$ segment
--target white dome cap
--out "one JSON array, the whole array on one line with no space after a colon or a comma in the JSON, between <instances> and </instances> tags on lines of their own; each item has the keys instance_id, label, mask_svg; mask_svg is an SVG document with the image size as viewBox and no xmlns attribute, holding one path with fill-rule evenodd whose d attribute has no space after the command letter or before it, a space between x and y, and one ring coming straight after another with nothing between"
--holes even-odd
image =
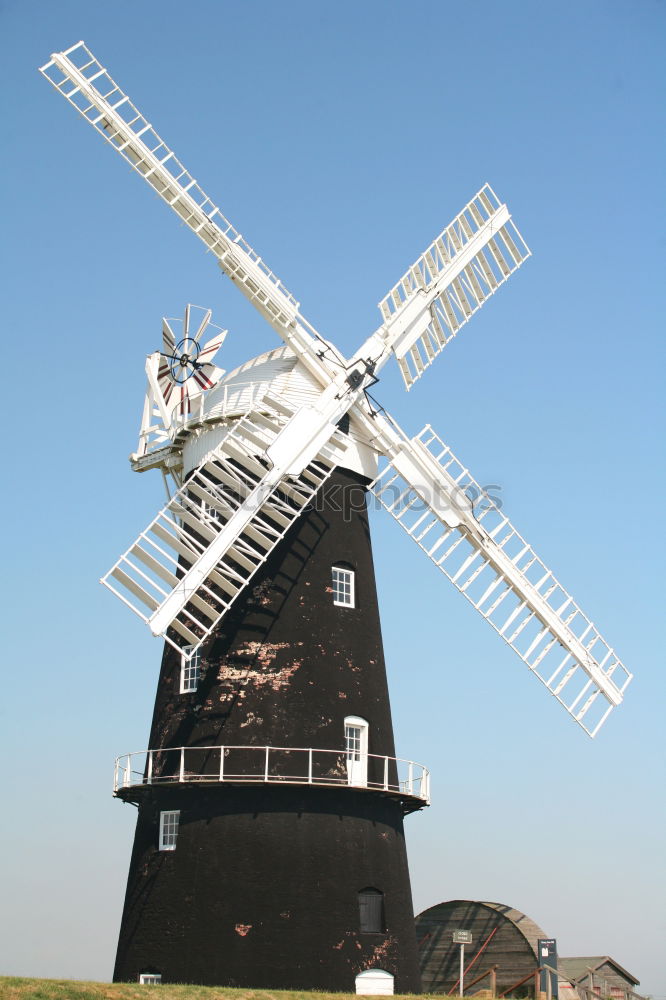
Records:
<instances>
[{"instance_id":1,"label":"white dome cap","mask_svg":"<svg viewBox=\"0 0 666 1000\"><path fill-rule=\"evenodd\" d=\"M321 394L322 389L287 346L282 346L248 361L227 375L204 394L197 432L189 434L183 444L183 471L185 475L210 455L227 431L229 421L252 410L255 403L268 393L284 400L296 410L305 405L311 405ZM354 433L352 421L348 447L341 465L372 479L376 474L376 453L358 439ZM210 425L205 429L201 429L201 421Z\"/></svg>"},{"instance_id":2,"label":"white dome cap","mask_svg":"<svg viewBox=\"0 0 666 1000\"><path fill-rule=\"evenodd\" d=\"M283 399L295 409L314 401L322 390L315 380L299 362L288 346L283 346L248 361L226 376L206 394L204 402L204 418L219 416L228 417L247 412L254 400L260 399L268 392Z\"/></svg>"}]
</instances>

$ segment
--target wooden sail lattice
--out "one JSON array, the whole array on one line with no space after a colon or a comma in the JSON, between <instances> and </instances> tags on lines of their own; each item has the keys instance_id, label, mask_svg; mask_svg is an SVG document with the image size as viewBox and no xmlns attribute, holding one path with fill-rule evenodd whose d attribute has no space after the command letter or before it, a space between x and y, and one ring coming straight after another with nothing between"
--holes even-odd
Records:
<instances>
[{"instance_id":1,"label":"wooden sail lattice","mask_svg":"<svg viewBox=\"0 0 666 1000\"><path fill-rule=\"evenodd\" d=\"M389 462L371 487L381 503L589 734L594 736L613 707L619 704L632 675L529 546L429 426L412 439L390 426L362 394L393 354L408 390L458 331L531 254L504 205L486 184L430 245L379 304L383 323L348 361L300 315L299 304L220 211L82 41L53 57L40 70L54 87L132 167L211 251L225 272L279 334L321 390L319 399L295 412L273 397L228 427L204 461L102 581L170 644L196 651L341 458L346 448L335 428L349 410L368 444ZM160 445L147 468L168 460L167 440L153 420L153 397L146 397L144 449ZM188 401L180 404L180 444L190 432L199 433L200 420L189 421ZM155 400L161 392L152 355L146 370L156 383ZM165 428L172 423L164 405L158 414Z\"/></svg>"},{"instance_id":2,"label":"wooden sail lattice","mask_svg":"<svg viewBox=\"0 0 666 1000\"><path fill-rule=\"evenodd\" d=\"M591 737L595 735L612 709L619 703L632 675L583 612L487 493L480 486L428 424L410 443L416 450L430 455L440 467L439 485L441 489L429 497L389 461L369 490L446 577L450 580ZM457 526L448 525L448 521L461 520Z\"/></svg>"},{"instance_id":3,"label":"wooden sail lattice","mask_svg":"<svg viewBox=\"0 0 666 1000\"><path fill-rule=\"evenodd\" d=\"M147 182L215 255L226 272L232 276L237 285L270 322L281 327L290 323L298 309L298 302L212 201L155 130L82 41L55 56L40 70L55 88Z\"/></svg>"},{"instance_id":4,"label":"wooden sail lattice","mask_svg":"<svg viewBox=\"0 0 666 1000\"><path fill-rule=\"evenodd\" d=\"M285 476L271 489L262 483L270 466L264 454L293 412L282 401L266 396L252 413L233 423L219 444L198 467L101 581L166 641L177 648L188 647L188 657L193 655L329 476L341 455L333 440L296 475ZM224 526L245 506L248 513L238 533L219 547ZM189 582L195 568L217 545L220 549L203 578ZM165 620L167 601L171 608Z\"/></svg>"},{"instance_id":5,"label":"wooden sail lattice","mask_svg":"<svg viewBox=\"0 0 666 1000\"><path fill-rule=\"evenodd\" d=\"M406 335L401 336L393 349L405 384L408 390L467 321L530 255L529 249L512 221L507 209L499 200L490 185L486 184L430 245L378 305L389 332L396 325L404 327Z\"/></svg>"}]
</instances>

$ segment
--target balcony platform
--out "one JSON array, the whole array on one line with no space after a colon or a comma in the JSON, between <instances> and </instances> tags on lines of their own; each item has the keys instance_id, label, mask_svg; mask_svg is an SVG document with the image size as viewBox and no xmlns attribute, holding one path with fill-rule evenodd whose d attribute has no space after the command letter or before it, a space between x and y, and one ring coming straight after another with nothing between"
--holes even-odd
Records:
<instances>
[{"instance_id":1,"label":"balcony platform","mask_svg":"<svg viewBox=\"0 0 666 1000\"><path fill-rule=\"evenodd\" d=\"M114 795L126 801L137 802L153 788L178 785L195 786L253 785L304 786L322 788L343 788L368 793L378 793L400 799L405 814L418 810L430 804L430 773L424 766L405 759L367 754L349 761L346 751L311 748L287 748L256 746L191 746L138 751L116 758L114 774Z\"/></svg>"}]
</instances>

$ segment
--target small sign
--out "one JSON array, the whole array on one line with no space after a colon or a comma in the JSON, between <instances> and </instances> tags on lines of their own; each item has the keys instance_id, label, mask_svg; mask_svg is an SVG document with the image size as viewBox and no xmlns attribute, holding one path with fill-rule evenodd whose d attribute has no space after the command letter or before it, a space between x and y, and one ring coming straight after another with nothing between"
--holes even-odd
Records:
<instances>
[{"instance_id":1,"label":"small sign","mask_svg":"<svg viewBox=\"0 0 666 1000\"><path fill-rule=\"evenodd\" d=\"M540 959L541 972L540 973L540 990L547 993L549 984L548 979L550 979L550 991L552 1000L558 1000L558 982L559 978L556 970L558 965L557 950L557 943L555 939L538 939L538 948Z\"/></svg>"},{"instance_id":2,"label":"small sign","mask_svg":"<svg viewBox=\"0 0 666 1000\"><path fill-rule=\"evenodd\" d=\"M455 930L452 934L453 943L462 944L471 944L473 939L471 932L466 930Z\"/></svg>"}]
</instances>

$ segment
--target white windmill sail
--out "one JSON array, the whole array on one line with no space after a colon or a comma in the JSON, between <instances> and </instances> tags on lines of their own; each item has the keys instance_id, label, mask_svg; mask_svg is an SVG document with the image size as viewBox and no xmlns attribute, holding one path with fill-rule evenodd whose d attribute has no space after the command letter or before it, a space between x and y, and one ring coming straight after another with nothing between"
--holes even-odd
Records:
<instances>
[{"instance_id":1,"label":"white windmill sail","mask_svg":"<svg viewBox=\"0 0 666 1000\"><path fill-rule=\"evenodd\" d=\"M298 351L309 370L324 383L329 370L318 359L322 344L315 330L299 313L299 304L278 278L226 218L84 43L83 41L60 53L56 53L40 70L53 86L144 179L215 256L220 266L285 341Z\"/></svg>"},{"instance_id":2,"label":"white windmill sail","mask_svg":"<svg viewBox=\"0 0 666 1000\"><path fill-rule=\"evenodd\" d=\"M631 675L564 589L430 427L410 439L371 405L364 393L391 355L395 356L408 389L475 312L531 254L504 205L486 184L417 260L379 305L383 323L348 361L300 315L299 304L237 232L82 42L52 57L40 72L147 182L200 239L237 286L271 324L322 390L316 402L295 412L274 397L230 427L224 439L103 580L168 643L199 647L345 451L336 424L347 410L366 444L389 462L371 487L377 498L591 736L595 734L613 707L619 704ZM144 408L142 451L159 446L142 468L160 464L165 438L155 421L172 424L161 394L168 374L153 354L146 365L152 395ZM187 437L189 406L186 399L179 435ZM190 371L189 351L181 354L182 375ZM176 338L167 330L167 346Z\"/></svg>"},{"instance_id":3,"label":"white windmill sail","mask_svg":"<svg viewBox=\"0 0 666 1000\"><path fill-rule=\"evenodd\" d=\"M269 481L270 462L266 456L294 414L282 401L265 396L256 411L233 423L224 439L200 465L101 581L150 626L153 634L162 636L175 647L189 646L188 656L194 654L334 469L343 450L333 440L320 446L298 472L276 475Z\"/></svg>"},{"instance_id":4,"label":"white windmill sail","mask_svg":"<svg viewBox=\"0 0 666 1000\"><path fill-rule=\"evenodd\" d=\"M530 255L530 251L512 221L507 206L501 203L487 183L419 257L379 304L384 324L384 338L393 351L408 390L459 330L497 289Z\"/></svg>"},{"instance_id":5,"label":"white windmill sail","mask_svg":"<svg viewBox=\"0 0 666 1000\"><path fill-rule=\"evenodd\" d=\"M387 462L370 489L379 502L524 662L590 736L594 736L609 714L619 703L632 676L572 598L494 502L429 425L411 440L394 426L399 444L392 459Z\"/></svg>"}]
</instances>

